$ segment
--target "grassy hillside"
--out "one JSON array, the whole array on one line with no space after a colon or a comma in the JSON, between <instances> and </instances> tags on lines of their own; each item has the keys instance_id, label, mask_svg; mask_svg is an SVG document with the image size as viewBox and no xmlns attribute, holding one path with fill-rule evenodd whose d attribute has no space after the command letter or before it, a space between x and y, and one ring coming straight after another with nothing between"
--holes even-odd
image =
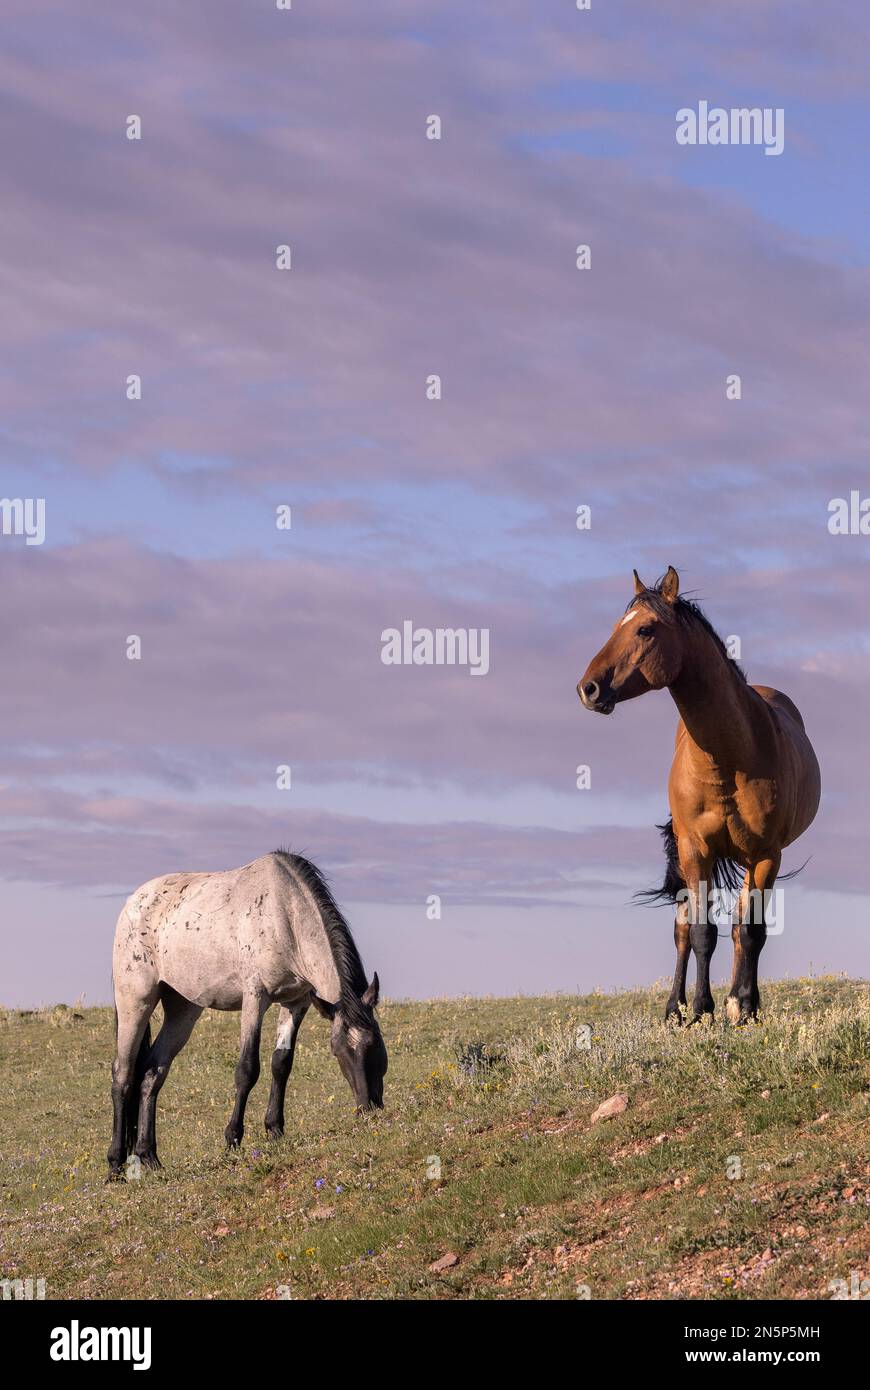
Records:
<instances>
[{"instance_id":1,"label":"grassy hillside","mask_svg":"<svg viewBox=\"0 0 870 1390\"><path fill-rule=\"evenodd\" d=\"M268 1066L252 1096L245 1145L238 1157L222 1154L222 1133L231 1105L239 1016L204 1015L161 1095L157 1140L165 1170L125 1184L104 1185L113 1025L110 1010L63 1008L30 1014L0 1013L0 1278L46 1278L47 1297L293 1298L828 1298L831 1279L870 1276L870 1007L867 984L827 978L764 985L765 1018L750 1028L665 1029L659 990L604 996L387 1003L380 1012L390 1056L385 1112L355 1119L348 1090L328 1052L327 1026L312 1014L305 1020L288 1094L286 1139L269 1144L262 1128ZM618 1092L629 1098L623 1114L591 1124L593 1110ZM275 1026L270 1014L263 1053L266 1064ZM457 1260L439 1273L428 1267L448 1254Z\"/></svg>"}]
</instances>

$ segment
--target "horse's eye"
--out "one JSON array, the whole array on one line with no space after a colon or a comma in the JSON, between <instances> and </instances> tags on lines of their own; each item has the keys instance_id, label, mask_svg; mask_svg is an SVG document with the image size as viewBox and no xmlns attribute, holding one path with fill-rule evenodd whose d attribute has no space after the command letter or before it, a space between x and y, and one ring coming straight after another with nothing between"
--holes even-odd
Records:
<instances>
[{"instance_id":1,"label":"horse's eye","mask_svg":"<svg viewBox=\"0 0 870 1390\"><path fill-rule=\"evenodd\" d=\"M653 635L653 627L649 625L642 625L637 628L637 636L646 637Z\"/></svg>"}]
</instances>

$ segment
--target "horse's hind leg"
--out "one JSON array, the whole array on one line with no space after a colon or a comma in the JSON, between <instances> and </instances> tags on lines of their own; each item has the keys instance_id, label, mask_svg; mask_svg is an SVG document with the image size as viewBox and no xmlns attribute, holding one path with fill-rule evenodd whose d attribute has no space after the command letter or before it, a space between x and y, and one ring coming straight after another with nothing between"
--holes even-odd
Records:
<instances>
[{"instance_id":1,"label":"horse's hind leg","mask_svg":"<svg viewBox=\"0 0 870 1390\"><path fill-rule=\"evenodd\" d=\"M264 995L248 994L243 996L241 1016L241 1045L239 1061L235 1070L236 1098L234 1109L225 1131L225 1137L228 1148L240 1147L244 1132L244 1116L248 1097L260 1074L260 1059L259 1055L262 1021L271 1001Z\"/></svg>"},{"instance_id":2,"label":"horse's hind leg","mask_svg":"<svg viewBox=\"0 0 870 1390\"><path fill-rule=\"evenodd\" d=\"M732 926L732 937L734 948L732 983L726 1002L726 1012L729 1022L742 1026L756 1017L760 1003L758 984L758 967L760 955L766 940L766 925L764 919L765 894L773 887L780 865L779 854L753 865L747 873L739 900L736 919Z\"/></svg>"},{"instance_id":3,"label":"horse's hind leg","mask_svg":"<svg viewBox=\"0 0 870 1390\"><path fill-rule=\"evenodd\" d=\"M282 1138L284 1131L284 1104L287 1082L292 1068L298 1030L309 1007L308 1003L292 1008L281 1007L279 1012L275 1051L273 1052L271 1064L272 1082L265 1120L265 1127L270 1137L275 1139Z\"/></svg>"},{"instance_id":4,"label":"horse's hind leg","mask_svg":"<svg viewBox=\"0 0 870 1390\"><path fill-rule=\"evenodd\" d=\"M110 1180L120 1177L127 1155L127 1144L131 1106L136 1106L135 1082L138 1053L146 1033L149 1020L158 999L157 987L155 983L141 993L116 991L116 1053L112 1069L113 1134L107 1157Z\"/></svg>"},{"instance_id":5,"label":"horse's hind leg","mask_svg":"<svg viewBox=\"0 0 870 1390\"><path fill-rule=\"evenodd\" d=\"M156 1149L156 1107L157 1097L175 1057L187 1042L203 1008L185 999L167 986L161 986L161 997L164 1013L164 1021L148 1055L140 1087L137 1135L134 1151L144 1167L155 1169L160 1167Z\"/></svg>"},{"instance_id":6,"label":"horse's hind leg","mask_svg":"<svg viewBox=\"0 0 870 1390\"><path fill-rule=\"evenodd\" d=\"M666 1021L671 1020L678 1024L682 1023L681 1008L686 1005L686 978L688 962L691 947L690 942L689 916L687 903L683 901L677 905L674 927L674 938L677 954L676 964L672 989L666 1005L665 1016Z\"/></svg>"}]
</instances>

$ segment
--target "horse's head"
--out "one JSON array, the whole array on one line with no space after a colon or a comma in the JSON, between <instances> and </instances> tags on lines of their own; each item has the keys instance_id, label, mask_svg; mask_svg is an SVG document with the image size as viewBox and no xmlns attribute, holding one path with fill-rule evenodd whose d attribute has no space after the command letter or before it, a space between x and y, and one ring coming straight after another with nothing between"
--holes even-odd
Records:
<instances>
[{"instance_id":1,"label":"horse's head","mask_svg":"<svg viewBox=\"0 0 870 1390\"><path fill-rule=\"evenodd\" d=\"M683 648L682 635L674 610L679 594L679 576L672 566L652 589L645 586L634 571L635 595L622 618L618 620L609 639L588 666L577 687L581 701L587 709L606 714L611 714L616 704L673 684L680 672Z\"/></svg>"},{"instance_id":2,"label":"horse's head","mask_svg":"<svg viewBox=\"0 0 870 1390\"><path fill-rule=\"evenodd\" d=\"M315 1000L316 1007L332 1022L331 1049L354 1095L358 1112L383 1107L383 1083L388 1064L387 1053L379 1025L374 1012L379 996L379 980L376 972L371 982L358 1000L328 1004L321 1000Z\"/></svg>"}]
</instances>

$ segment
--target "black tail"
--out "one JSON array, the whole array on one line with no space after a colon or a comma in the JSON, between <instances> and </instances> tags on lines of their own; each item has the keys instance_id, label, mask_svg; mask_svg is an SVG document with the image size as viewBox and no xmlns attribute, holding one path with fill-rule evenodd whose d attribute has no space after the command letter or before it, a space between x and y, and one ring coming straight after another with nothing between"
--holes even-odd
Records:
<instances>
[{"instance_id":1,"label":"black tail","mask_svg":"<svg viewBox=\"0 0 870 1390\"><path fill-rule=\"evenodd\" d=\"M679 892L686 887L684 879L679 868L676 839L673 828L672 817L665 824L655 826L660 831L666 858L666 870L662 887L639 891L633 895L636 900L643 901L650 905L656 905L662 903L676 903Z\"/></svg>"},{"instance_id":2,"label":"black tail","mask_svg":"<svg viewBox=\"0 0 870 1390\"><path fill-rule=\"evenodd\" d=\"M678 894L687 887L679 867L676 838L671 817L665 824L655 827L660 831L666 858L666 868L664 881L661 887L637 892L634 898L652 905L663 903L676 904ZM715 859L712 869L712 888L736 893L742 887L746 869L727 857ZM798 868L778 877L780 881L794 878L806 865L807 861Z\"/></svg>"},{"instance_id":3,"label":"black tail","mask_svg":"<svg viewBox=\"0 0 870 1390\"><path fill-rule=\"evenodd\" d=\"M666 858L666 868L664 881L661 887L638 892L634 895L635 899L654 905L662 903L676 904L680 892L686 889L686 885L679 866L676 838L671 817L665 824L655 827L660 831ZM742 886L745 870L729 858L717 858L712 867L712 888L736 892Z\"/></svg>"},{"instance_id":4,"label":"black tail","mask_svg":"<svg viewBox=\"0 0 870 1390\"><path fill-rule=\"evenodd\" d=\"M145 1065L151 1046L151 1031L148 1023L137 1053L132 1084L130 1090L126 1108L126 1151L128 1155L134 1151L136 1141L141 1083L145 1072Z\"/></svg>"}]
</instances>

